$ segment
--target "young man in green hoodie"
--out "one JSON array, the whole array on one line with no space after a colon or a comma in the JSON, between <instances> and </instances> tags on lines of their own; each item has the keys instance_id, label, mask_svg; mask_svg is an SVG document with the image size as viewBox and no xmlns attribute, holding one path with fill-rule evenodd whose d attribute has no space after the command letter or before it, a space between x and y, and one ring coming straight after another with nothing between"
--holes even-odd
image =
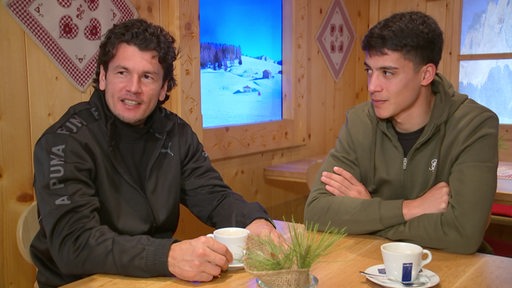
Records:
<instances>
[{"instance_id":1,"label":"young man in green hoodie","mask_svg":"<svg viewBox=\"0 0 512 288\"><path fill-rule=\"evenodd\" d=\"M346 227L349 234L375 234L392 240L412 242L425 246L460 253L474 253L482 243L496 187L496 173L498 162L498 118L492 111L456 91L446 78L437 71L443 48L443 37L441 29L433 18L421 12L404 12L394 14L373 26L362 41L362 48L365 53L365 69L368 79L369 102L356 106L347 113L346 122L341 130L335 146L327 156L307 201L305 209L305 221L318 223L324 227L328 224L338 227Z\"/></svg>"}]
</instances>

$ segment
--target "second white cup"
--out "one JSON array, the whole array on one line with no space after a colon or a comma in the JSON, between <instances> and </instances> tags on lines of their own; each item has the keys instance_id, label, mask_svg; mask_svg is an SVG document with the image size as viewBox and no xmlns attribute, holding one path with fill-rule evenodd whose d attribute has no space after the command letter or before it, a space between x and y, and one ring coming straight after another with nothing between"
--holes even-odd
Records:
<instances>
[{"instance_id":1,"label":"second white cup","mask_svg":"<svg viewBox=\"0 0 512 288\"><path fill-rule=\"evenodd\" d=\"M415 244L403 242L392 242L381 245L381 251L384 263L387 278L405 283L415 281L421 268L432 260L432 255L430 251L422 248L421 246ZM427 258L423 259L425 254Z\"/></svg>"},{"instance_id":2,"label":"second white cup","mask_svg":"<svg viewBox=\"0 0 512 288\"><path fill-rule=\"evenodd\" d=\"M238 265L242 264L245 253L245 249L247 238L249 234L249 230L243 228L235 227L228 227L224 228L221 228L214 231L213 234L209 234L208 236L211 237L227 246L233 256L233 262L229 265Z\"/></svg>"}]
</instances>

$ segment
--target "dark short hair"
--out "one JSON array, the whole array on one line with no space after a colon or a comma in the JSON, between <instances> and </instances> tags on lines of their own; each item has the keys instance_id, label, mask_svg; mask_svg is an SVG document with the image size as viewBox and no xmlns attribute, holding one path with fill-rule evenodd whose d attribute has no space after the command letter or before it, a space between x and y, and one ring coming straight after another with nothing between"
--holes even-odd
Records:
<instances>
[{"instance_id":1,"label":"dark short hair","mask_svg":"<svg viewBox=\"0 0 512 288\"><path fill-rule=\"evenodd\" d=\"M431 63L437 67L441 59L443 44L443 32L435 20L430 16L424 13L416 11L410 11L393 14L387 18L382 20L372 27L365 36L362 41L362 50L370 54L383 54L388 50L401 53L407 59L411 61L417 66L425 65Z\"/></svg>"},{"instance_id":2,"label":"dark short hair","mask_svg":"<svg viewBox=\"0 0 512 288\"><path fill-rule=\"evenodd\" d=\"M123 43L137 47L140 51L155 51L158 55L158 61L161 65L163 70L163 81L162 85L167 81L167 91L165 99L159 103L161 104L168 100L169 97L168 92L172 90L176 85L176 80L174 74L174 62L178 56L178 52L174 45L176 41L163 27L153 24L143 19L138 18L129 20L115 25L108 30L100 45L95 75L93 80L93 84L97 89L99 85L100 66L103 66L106 72L110 62L115 56L116 50L119 44Z\"/></svg>"}]
</instances>

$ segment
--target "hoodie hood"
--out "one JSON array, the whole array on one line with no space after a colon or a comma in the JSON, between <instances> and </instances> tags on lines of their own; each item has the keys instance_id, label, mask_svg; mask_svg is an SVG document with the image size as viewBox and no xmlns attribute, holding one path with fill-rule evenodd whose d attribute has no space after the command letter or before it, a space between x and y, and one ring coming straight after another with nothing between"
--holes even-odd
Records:
<instances>
[{"instance_id":1,"label":"hoodie hood","mask_svg":"<svg viewBox=\"0 0 512 288\"><path fill-rule=\"evenodd\" d=\"M429 122L435 124L439 124L446 121L449 117L451 115L468 99L467 95L458 93L448 79L441 74L437 73L431 85L432 92L433 92L436 98L431 116Z\"/></svg>"}]
</instances>

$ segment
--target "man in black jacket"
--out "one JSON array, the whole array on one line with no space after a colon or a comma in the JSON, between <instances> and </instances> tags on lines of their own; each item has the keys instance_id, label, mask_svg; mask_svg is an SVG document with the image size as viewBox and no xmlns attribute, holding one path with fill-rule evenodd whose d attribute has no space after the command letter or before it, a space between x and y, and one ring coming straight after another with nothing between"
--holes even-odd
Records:
<instances>
[{"instance_id":1,"label":"man in black jacket","mask_svg":"<svg viewBox=\"0 0 512 288\"><path fill-rule=\"evenodd\" d=\"M109 30L101 44L94 83L95 90L90 100L73 106L38 139L34 152L35 186L41 228L31 246L32 259L38 268L37 279L40 287L59 286L96 273L118 274L141 277L172 276L191 281L209 281L227 268L233 257L224 245L206 236L190 240L178 241L172 237L178 225L180 202L204 223L217 228L231 226L245 227L254 234L266 234L280 238L263 206L257 203L249 203L227 186L212 165L191 127L179 117L161 106L168 98L168 93L176 84L173 64L176 58L175 39L161 27L140 19L133 19L115 26Z\"/></svg>"}]
</instances>

